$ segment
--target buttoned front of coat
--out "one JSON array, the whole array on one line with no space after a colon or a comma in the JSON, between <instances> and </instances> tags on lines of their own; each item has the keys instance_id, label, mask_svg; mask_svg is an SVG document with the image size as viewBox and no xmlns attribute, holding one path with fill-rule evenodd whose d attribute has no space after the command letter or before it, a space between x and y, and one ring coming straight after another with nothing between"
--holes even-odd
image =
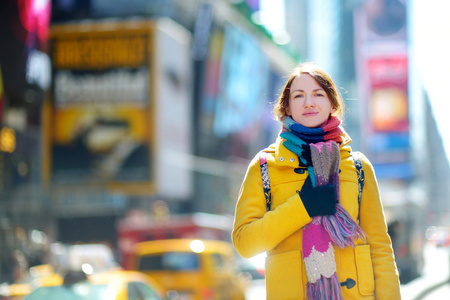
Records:
<instances>
[{"instance_id":1,"label":"buttoned front of coat","mask_svg":"<svg viewBox=\"0 0 450 300\"><path fill-rule=\"evenodd\" d=\"M250 163L240 191L236 208L234 226L232 236L234 246L241 256L248 258L267 251L266 268L266 286L268 299L305 299L307 279L302 252L302 228L312 220L308 214L297 192L302 186L308 175L307 169L299 167L298 157L282 145L282 139L278 138L275 144L266 149L271 186L272 200L271 210L267 213L265 202L258 153ZM339 178L340 200L342 205L356 221L360 214L360 225L368 237L366 241L357 240L355 247L341 249L335 246L335 255L337 274L340 281L353 280L356 284L350 288L342 286L343 299L400 299L398 272L396 267L378 190L378 186L372 166L368 159L363 156L362 160L365 179L361 205L358 205L358 181L356 169L351 155L350 138L344 134L344 141L340 146L341 157Z\"/></svg>"}]
</instances>

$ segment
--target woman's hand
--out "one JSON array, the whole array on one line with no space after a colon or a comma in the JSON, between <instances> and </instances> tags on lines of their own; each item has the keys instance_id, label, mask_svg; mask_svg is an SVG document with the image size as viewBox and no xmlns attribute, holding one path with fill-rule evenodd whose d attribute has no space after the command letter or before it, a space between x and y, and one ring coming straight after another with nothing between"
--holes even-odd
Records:
<instances>
[{"instance_id":1,"label":"woman's hand","mask_svg":"<svg viewBox=\"0 0 450 300\"><path fill-rule=\"evenodd\" d=\"M301 191L297 191L310 217L329 215L333 215L336 211L336 203L335 188L334 184L330 183L324 186L313 188L310 176L308 176L305 181Z\"/></svg>"}]
</instances>

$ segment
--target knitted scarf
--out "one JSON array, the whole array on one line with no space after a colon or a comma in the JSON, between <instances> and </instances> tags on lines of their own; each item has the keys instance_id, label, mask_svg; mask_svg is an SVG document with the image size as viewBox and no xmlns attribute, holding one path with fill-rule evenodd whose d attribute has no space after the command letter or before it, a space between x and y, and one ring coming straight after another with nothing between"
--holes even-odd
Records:
<instances>
[{"instance_id":1,"label":"knitted scarf","mask_svg":"<svg viewBox=\"0 0 450 300\"><path fill-rule=\"evenodd\" d=\"M340 151L338 143L341 143L343 130L340 126L341 122L337 117L331 117L325 125L319 128L309 128L297 123L290 117L285 117L282 122L284 126L279 136L284 139L283 144L286 148L298 155L302 164L307 166L308 172L314 187L322 186L332 182L335 186L336 206L336 211L334 215L314 217L311 223L303 227L303 255L308 278L307 291L307 297L311 300L328 300L343 299L339 280L336 273L336 265L333 245L343 248L354 245L354 241L360 238L365 239L365 234L359 226L340 203L339 180Z\"/></svg>"}]
</instances>

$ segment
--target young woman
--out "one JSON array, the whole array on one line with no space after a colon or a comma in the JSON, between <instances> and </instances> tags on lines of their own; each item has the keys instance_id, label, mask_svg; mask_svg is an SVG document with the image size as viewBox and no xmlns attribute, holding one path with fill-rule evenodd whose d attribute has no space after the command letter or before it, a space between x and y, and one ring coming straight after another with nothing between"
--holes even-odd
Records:
<instances>
[{"instance_id":1,"label":"young woman","mask_svg":"<svg viewBox=\"0 0 450 300\"><path fill-rule=\"evenodd\" d=\"M343 101L334 83L326 73L314 64L304 63L295 68L274 108L274 116L283 125L276 142L256 155L249 166L240 191L235 213L234 227L232 237L235 248L242 257L248 258L267 251L266 268L266 281L267 299L400 299L400 284L390 238L387 233L387 228L373 167L367 158L361 154L359 161L350 146L351 139L341 126L340 116L343 109Z\"/></svg>"}]
</instances>

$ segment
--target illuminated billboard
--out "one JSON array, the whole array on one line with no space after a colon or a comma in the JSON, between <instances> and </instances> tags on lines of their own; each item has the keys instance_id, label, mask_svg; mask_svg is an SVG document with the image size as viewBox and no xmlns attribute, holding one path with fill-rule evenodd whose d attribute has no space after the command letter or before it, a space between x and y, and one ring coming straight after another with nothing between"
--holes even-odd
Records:
<instances>
[{"instance_id":1,"label":"illuminated billboard","mask_svg":"<svg viewBox=\"0 0 450 300\"><path fill-rule=\"evenodd\" d=\"M393 7L380 7L375 3L367 3L355 12L355 48L358 85L360 86L360 91L362 123L361 133L363 138L362 143L363 152L369 157L374 166L378 179L397 179L408 180L412 178L412 165L410 159L410 132L408 85L408 56L406 38L405 7L399 2Z\"/></svg>"},{"instance_id":2,"label":"illuminated billboard","mask_svg":"<svg viewBox=\"0 0 450 300\"><path fill-rule=\"evenodd\" d=\"M221 61L217 103L216 108L214 124L214 131L217 136L222 137L253 127L260 120L265 103L264 100L267 93L267 89L269 77L269 62L263 51L259 47L256 39L250 35L235 27L226 25L225 29L223 47Z\"/></svg>"},{"instance_id":3,"label":"illuminated billboard","mask_svg":"<svg viewBox=\"0 0 450 300\"><path fill-rule=\"evenodd\" d=\"M408 62L406 54L398 55L383 56L373 57L368 60L368 68L371 86L370 103L371 114L374 131L381 132L403 132L408 131L409 127L408 106L407 83Z\"/></svg>"},{"instance_id":4,"label":"illuminated billboard","mask_svg":"<svg viewBox=\"0 0 450 300\"><path fill-rule=\"evenodd\" d=\"M52 27L50 49L53 68L52 100L48 108L46 121L48 149L48 179L55 183L87 182L92 183L141 183L148 187L154 177L152 173L152 130L153 129L151 76L152 68L151 58L152 27L149 22L140 22L131 24L116 22L115 23L60 25Z\"/></svg>"}]
</instances>

